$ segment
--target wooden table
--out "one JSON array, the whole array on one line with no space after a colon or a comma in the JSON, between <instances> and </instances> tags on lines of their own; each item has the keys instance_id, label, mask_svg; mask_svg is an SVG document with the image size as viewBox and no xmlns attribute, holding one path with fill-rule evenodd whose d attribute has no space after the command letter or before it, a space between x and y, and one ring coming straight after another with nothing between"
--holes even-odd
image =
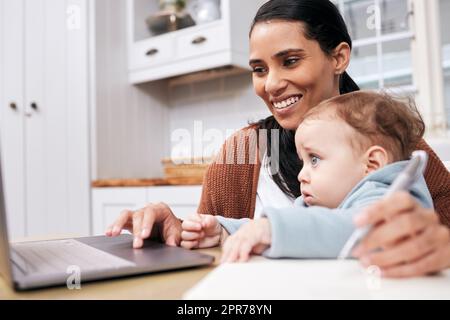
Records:
<instances>
[{"instance_id":1,"label":"wooden table","mask_svg":"<svg viewBox=\"0 0 450 320\"><path fill-rule=\"evenodd\" d=\"M181 299L184 293L204 277L218 265L220 254L220 248L214 248L210 249L202 249L198 251L215 257L214 263L210 266L158 273L118 279L113 279L82 284L80 290L70 290L64 286L45 289L40 289L32 291L16 292L5 283L4 279L0 276L0 299L121 299Z\"/></svg>"}]
</instances>

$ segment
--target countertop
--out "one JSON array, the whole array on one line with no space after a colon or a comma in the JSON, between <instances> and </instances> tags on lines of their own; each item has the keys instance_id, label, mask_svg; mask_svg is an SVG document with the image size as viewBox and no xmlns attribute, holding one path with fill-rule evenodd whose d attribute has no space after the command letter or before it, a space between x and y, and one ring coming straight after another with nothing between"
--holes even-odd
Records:
<instances>
[{"instance_id":1,"label":"countertop","mask_svg":"<svg viewBox=\"0 0 450 320\"><path fill-rule=\"evenodd\" d=\"M162 178L124 179L110 179L94 180L91 185L91 186L95 188L114 187L135 187L158 186L183 186L202 185L203 178L182 177L178 178Z\"/></svg>"}]
</instances>

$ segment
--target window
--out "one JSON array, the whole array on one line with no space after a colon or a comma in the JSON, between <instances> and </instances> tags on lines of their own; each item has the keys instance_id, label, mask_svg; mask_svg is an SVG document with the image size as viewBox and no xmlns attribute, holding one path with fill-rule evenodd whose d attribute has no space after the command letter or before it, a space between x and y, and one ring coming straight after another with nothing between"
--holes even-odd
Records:
<instances>
[{"instance_id":1,"label":"window","mask_svg":"<svg viewBox=\"0 0 450 320\"><path fill-rule=\"evenodd\" d=\"M340 0L335 1L344 17L353 41L353 50L349 73L362 88L371 89L394 88L410 92L416 90L413 81L412 72L411 49L410 44L414 34L411 30L410 23L410 12L408 0Z\"/></svg>"},{"instance_id":2,"label":"window","mask_svg":"<svg viewBox=\"0 0 450 320\"><path fill-rule=\"evenodd\" d=\"M419 108L427 125L427 135L443 137L446 133L446 124L450 124L450 32L444 26L450 18L450 0L334 0L345 20L353 41L352 58L348 72L359 86L363 89L387 89L392 92L396 92L415 96ZM438 27L436 23L440 11L441 18L441 30L442 36L444 63L445 70L444 77L440 77L441 65L437 63L434 55L440 45L439 39L430 35L435 34ZM444 108L444 91L446 95L446 108ZM438 67L440 72L435 72ZM435 47L436 50L428 50Z\"/></svg>"},{"instance_id":3,"label":"window","mask_svg":"<svg viewBox=\"0 0 450 320\"><path fill-rule=\"evenodd\" d=\"M450 21L450 0L440 0L439 6L440 16L440 27L442 50L442 64L444 83L444 101L446 114L446 118L447 128L450 128L450 29L448 21Z\"/></svg>"}]
</instances>

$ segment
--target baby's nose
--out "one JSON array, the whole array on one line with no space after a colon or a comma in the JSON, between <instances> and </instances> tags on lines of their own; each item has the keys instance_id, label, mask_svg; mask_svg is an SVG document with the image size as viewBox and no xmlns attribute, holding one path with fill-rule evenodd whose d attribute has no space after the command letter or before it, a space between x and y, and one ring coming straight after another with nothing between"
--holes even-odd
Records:
<instances>
[{"instance_id":1,"label":"baby's nose","mask_svg":"<svg viewBox=\"0 0 450 320\"><path fill-rule=\"evenodd\" d=\"M300 183L308 183L309 181L309 177L308 170L303 167L301 171L299 173L297 178Z\"/></svg>"}]
</instances>

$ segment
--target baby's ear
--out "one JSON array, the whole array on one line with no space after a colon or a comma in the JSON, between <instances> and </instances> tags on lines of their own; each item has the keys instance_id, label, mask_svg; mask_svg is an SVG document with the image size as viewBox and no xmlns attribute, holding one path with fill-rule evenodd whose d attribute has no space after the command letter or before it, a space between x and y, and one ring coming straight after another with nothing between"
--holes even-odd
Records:
<instances>
[{"instance_id":1,"label":"baby's ear","mask_svg":"<svg viewBox=\"0 0 450 320\"><path fill-rule=\"evenodd\" d=\"M367 150L365 154L366 170L366 175L367 175L385 166L389 163L389 158L388 154L384 148L376 145L371 147Z\"/></svg>"}]
</instances>

